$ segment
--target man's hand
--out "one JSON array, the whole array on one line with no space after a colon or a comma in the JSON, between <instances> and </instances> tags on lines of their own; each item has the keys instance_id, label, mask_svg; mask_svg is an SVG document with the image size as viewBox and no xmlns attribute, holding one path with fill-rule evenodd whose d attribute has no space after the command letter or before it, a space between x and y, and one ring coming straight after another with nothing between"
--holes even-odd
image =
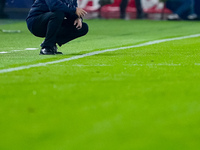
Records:
<instances>
[{"instance_id":1,"label":"man's hand","mask_svg":"<svg viewBox=\"0 0 200 150\"><path fill-rule=\"evenodd\" d=\"M82 28L82 19L81 18L77 18L74 22L74 24L78 30Z\"/></svg>"},{"instance_id":2,"label":"man's hand","mask_svg":"<svg viewBox=\"0 0 200 150\"><path fill-rule=\"evenodd\" d=\"M81 8L78 8L77 6L76 10L76 14L77 14L79 18L83 17L88 13L86 11Z\"/></svg>"}]
</instances>

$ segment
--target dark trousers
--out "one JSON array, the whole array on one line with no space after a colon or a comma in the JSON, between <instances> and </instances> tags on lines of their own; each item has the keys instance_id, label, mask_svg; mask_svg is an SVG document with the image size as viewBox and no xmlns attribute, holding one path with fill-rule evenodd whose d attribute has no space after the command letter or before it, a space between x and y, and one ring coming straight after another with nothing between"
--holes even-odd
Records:
<instances>
[{"instance_id":1,"label":"dark trousers","mask_svg":"<svg viewBox=\"0 0 200 150\"><path fill-rule=\"evenodd\" d=\"M119 17L124 18L125 17L126 11L126 10L128 3L129 0L122 0L120 4L120 14L121 16ZM143 16L143 11L141 3L141 0L135 0L135 2L137 13L137 18L139 18L142 14Z\"/></svg>"},{"instance_id":2,"label":"dark trousers","mask_svg":"<svg viewBox=\"0 0 200 150\"><path fill-rule=\"evenodd\" d=\"M32 29L32 33L36 36L41 37L45 37L45 39L43 43L42 42L41 47L52 47L56 45L56 43L60 46L72 40L87 34L88 30L88 26L86 23L82 23L82 28L78 30L74 25L74 21L68 19L64 19L65 15L63 12L58 12L48 12L39 16L35 18L35 22L33 24Z\"/></svg>"},{"instance_id":3,"label":"dark trousers","mask_svg":"<svg viewBox=\"0 0 200 150\"><path fill-rule=\"evenodd\" d=\"M195 13L194 6L195 0L168 0L166 3L167 8L168 8L174 12L172 13L175 13L179 15L180 16L184 16L186 14L188 15L193 14Z\"/></svg>"},{"instance_id":4,"label":"dark trousers","mask_svg":"<svg viewBox=\"0 0 200 150\"><path fill-rule=\"evenodd\" d=\"M3 17L5 15L4 12L4 11L6 0L0 0L0 17Z\"/></svg>"}]
</instances>

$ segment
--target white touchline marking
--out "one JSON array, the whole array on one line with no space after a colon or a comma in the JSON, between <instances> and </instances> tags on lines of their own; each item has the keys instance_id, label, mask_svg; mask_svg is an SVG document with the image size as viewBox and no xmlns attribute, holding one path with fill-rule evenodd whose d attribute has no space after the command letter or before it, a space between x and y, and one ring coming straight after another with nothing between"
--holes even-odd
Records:
<instances>
[{"instance_id":1,"label":"white touchline marking","mask_svg":"<svg viewBox=\"0 0 200 150\"><path fill-rule=\"evenodd\" d=\"M154 65L161 66L181 66L181 64L156 64Z\"/></svg>"},{"instance_id":2,"label":"white touchline marking","mask_svg":"<svg viewBox=\"0 0 200 150\"><path fill-rule=\"evenodd\" d=\"M24 50L11 50L14 52L22 51Z\"/></svg>"},{"instance_id":3,"label":"white touchline marking","mask_svg":"<svg viewBox=\"0 0 200 150\"><path fill-rule=\"evenodd\" d=\"M24 50L38 50L38 48L27 48Z\"/></svg>"},{"instance_id":4,"label":"white touchline marking","mask_svg":"<svg viewBox=\"0 0 200 150\"><path fill-rule=\"evenodd\" d=\"M3 52L0 52L2 54L9 53L7 52L1 51Z\"/></svg>"},{"instance_id":5,"label":"white touchline marking","mask_svg":"<svg viewBox=\"0 0 200 150\"><path fill-rule=\"evenodd\" d=\"M119 50L132 48L137 47L139 47L151 45L165 42L169 41L180 40L189 38L200 37L200 34L194 34L196 35L192 35L180 37L165 39L152 41L136 45L122 47L110 49L107 49L105 50L92 52L77 56L75 56L68 58L58 60L49 62L35 64L31 65L23 66L12 68L4 69L0 70L0 73L4 73L16 71L27 69L35 67L45 66L50 64L54 64L68 61L73 60L74 60L86 57L95 55L107 52L110 52Z\"/></svg>"},{"instance_id":6,"label":"white touchline marking","mask_svg":"<svg viewBox=\"0 0 200 150\"><path fill-rule=\"evenodd\" d=\"M12 50L9 52L0 52L1 53L7 53L14 52L27 51L38 50L40 48L27 48L23 50Z\"/></svg>"}]
</instances>

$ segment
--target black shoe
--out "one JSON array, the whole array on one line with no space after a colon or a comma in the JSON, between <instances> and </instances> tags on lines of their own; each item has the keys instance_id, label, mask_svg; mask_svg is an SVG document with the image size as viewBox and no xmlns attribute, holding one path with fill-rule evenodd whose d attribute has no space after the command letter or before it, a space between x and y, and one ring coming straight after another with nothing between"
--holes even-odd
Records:
<instances>
[{"instance_id":1,"label":"black shoe","mask_svg":"<svg viewBox=\"0 0 200 150\"><path fill-rule=\"evenodd\" d=\"M147 19L148 18L147 13L141 13L137 14L136 20L137 19Z\"/></svg>"},{"instance_id":2,"label":"black shoe","mask_svg":"<svg viewBox=\"0 0 200 150\"><path fill-rule=\"evenodd\" d=\"M121 13L120 15L120 19L126 19L126 14L125 13Z\"/></svg>"},{"instance_id":3,"label":"black shoe","mask_svg":"<svg viewBox=\"0 0 200 150\"><path fill-rule=\"evenodd\" d=\"M48 48L42 48L40 51L40 55L55 55L54 51L52 49Z\"/></svg>"},{"instance_id":4,"label":"black shoe","mask_svg":"<svg viewBox=\"0 0 200 150\"><path fill-rule=\"evenodd\" d=\"M56 55L57 54L64 54L62 52L58 52L57 49L58 49L56 45L53 47L53 50Z\"/></svg>"}]
</instances>

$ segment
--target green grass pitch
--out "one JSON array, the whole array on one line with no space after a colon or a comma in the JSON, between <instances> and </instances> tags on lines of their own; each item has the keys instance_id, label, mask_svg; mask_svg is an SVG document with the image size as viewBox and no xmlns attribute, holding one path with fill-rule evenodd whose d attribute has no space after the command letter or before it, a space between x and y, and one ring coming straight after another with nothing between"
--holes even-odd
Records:
<instances>
[{"instance_id":1,"label":"green grass pitch","mask_svg":"<svg viewBox=\"0 0 200 150\"><path fill-rule=\"evenodd\" d=\"M74 60L16 71L0 73L0 150L196 150L200 149L200 53L200 37L194 37L180 40L176 40L150 45L103 53ZM141 20L132 20L128 21L120 20L86 20L90 29L88 35L70 42L59 49L65 55L45 56L39 56L39 46L43 39L35 37L28 32L25 22L18 22L0 25L0 70L19 67L60 60L92 52L121 47L141 44L146 42L198 34L200 33L200 22L188 22L182 21L176 22ZM2 32L2 30L21 30L21 33L14 33ZM38 48L38 50L24 50L28 48Z\"/></svg>"}]
</instances>

